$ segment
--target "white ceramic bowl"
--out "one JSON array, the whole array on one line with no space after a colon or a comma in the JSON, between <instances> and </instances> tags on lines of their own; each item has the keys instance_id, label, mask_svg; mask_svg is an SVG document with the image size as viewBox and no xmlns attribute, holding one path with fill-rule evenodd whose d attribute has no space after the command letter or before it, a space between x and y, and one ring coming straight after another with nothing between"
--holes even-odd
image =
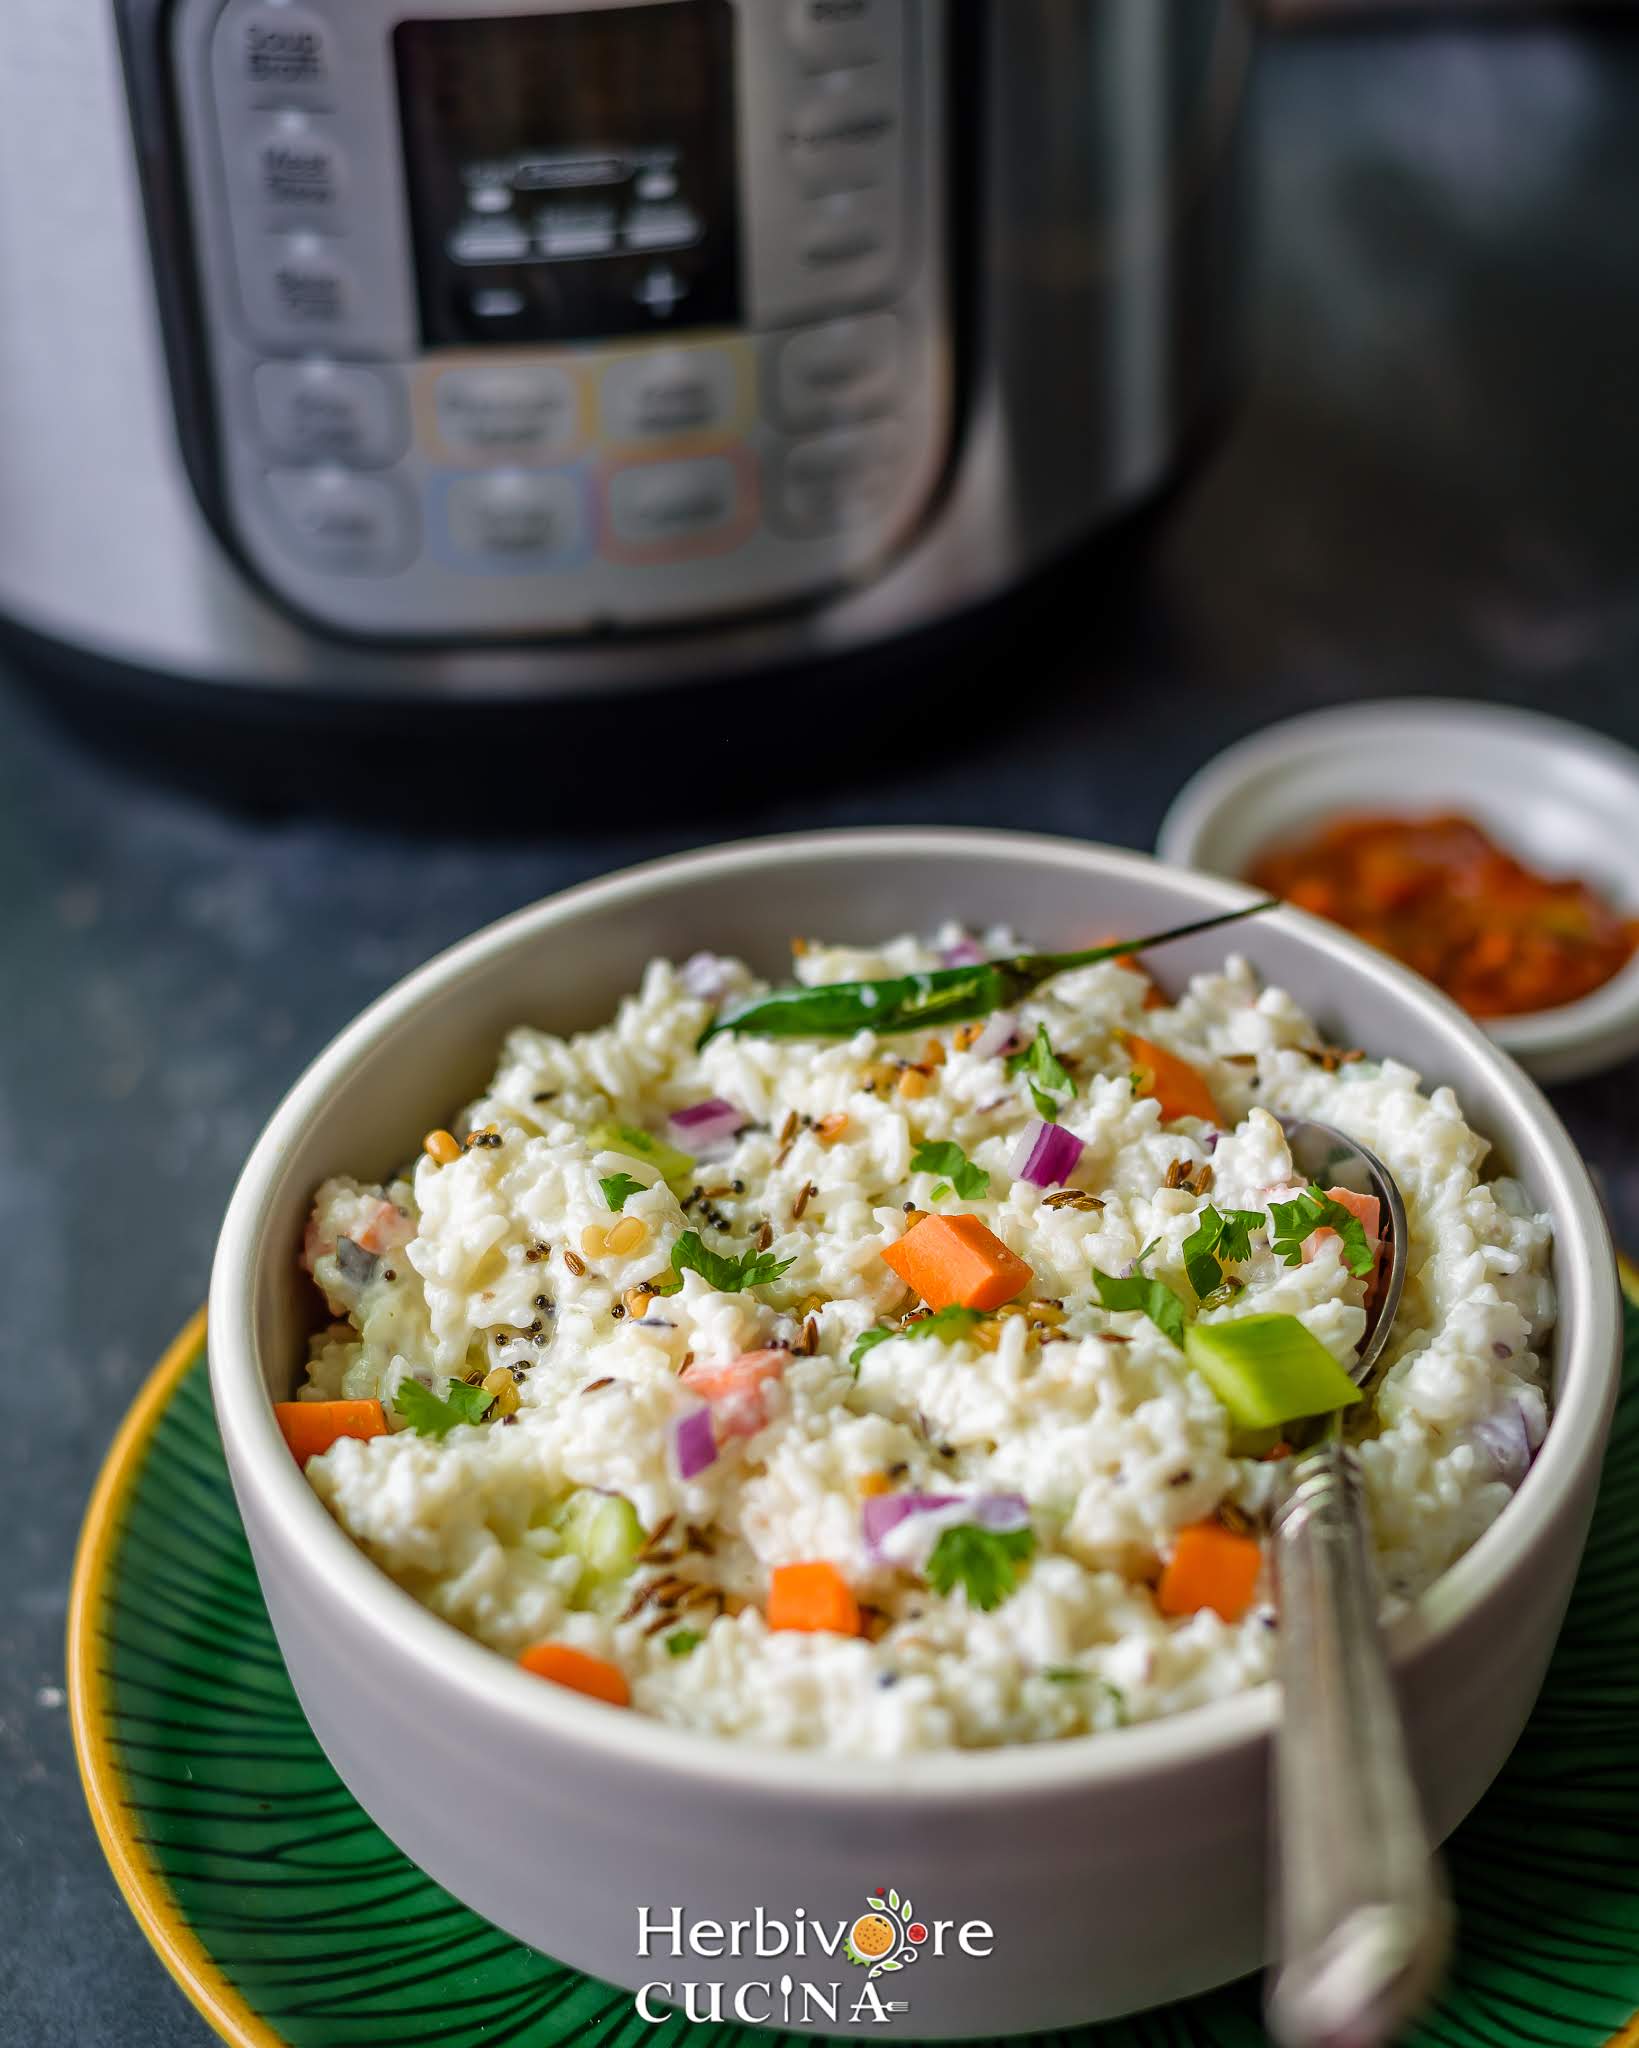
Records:
<instances>
[{"instance_id":1,"label":"white ceramic bowl","mask_svg":"<svg viewBox=\"0 0 1639 2048\"><path fill-rule=\"evenodd\" d=\"M1468 815L1540 872L1584 878L1628 915L1639 915L1639 754L1583 727L1530 712L1456 700L1382 700L1316 712L1279 723L1222 752L1187 782L1165 815L1156 846L1161 859L1227 876L1242 876L1260 851L1342 812L1368 809L1413 814L1448 808ZM1638 956L1607 985L1579 1001L1550 1010L1485 1021L1484 1030L1542 1081L1564 1081L1602 1070L1639 1051L1639 961Z\"/></svg>"},{"instance_id":2,"label":"white ceramic bowl","mask_svg":"<svg viewBox=\"0 0 1639 2048\"><path fill-rule=\"evenodd\" d=\"M1266 1746L1277 1701L1270 1687L1156 1723L1054 1744L869 1763L726 1744L545 1686L445 1624L379 1572L333 1522L288 1455L271 1408L295 1383L309 1309L296 1256L312 1187L332 1171L385 1172L486 1079L504 1030L524 1017L559 1030L603 1022L651 955L714 946L780 973L792 931L859 940L952 917L1008 923L1053 948L1162 927L1245 902L1245 888L1091 845L972 831L891 831L772 840L657 863L567 893L509 918L441 956L372 1005L308 1070L269 1123L234 1194L219 1244L210 1297L211 1381L228 1462L274 1627L302 1704L334 1765L364 1807L408 1854L479 1913L551 1954L618 1984L837 1982L855 1999L865 1972L821 1958L638 1954L638 1909L727 1923L767 1915L850 1921L873 1885L894 1885L925 1921L990 1922L992 1954L933 1956L877 1988L911 2001L901 2032L945 2038L1054 2028L1189 1994L1256 1967L1263 1953ZM1468 1114L1556 1223L1556 1412L1541 1455L1506 1513L1396 1630L1394 1646L1418 1769L1434 1824L1443 1836L1475 1802L1517 1738L1540 1683L1582 1548L1617 1378L1619 1310L1612 1254L1596 1197L1566 1134L1534 1087L1442 996L1330 926L1284 910L1236 932L1232 942L1354 1043L1391 1050L1460 1091ZM1228 935L1211 934L1168 950L1172 976L1219 962Z\"/></svg>"}]
</instances>

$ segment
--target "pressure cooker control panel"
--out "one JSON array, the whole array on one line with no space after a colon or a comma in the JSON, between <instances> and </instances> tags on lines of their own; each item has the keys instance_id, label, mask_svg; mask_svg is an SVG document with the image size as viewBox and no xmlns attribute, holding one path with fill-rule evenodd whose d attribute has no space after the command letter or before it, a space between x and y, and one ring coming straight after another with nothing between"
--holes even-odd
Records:
<instances>
[{"instance_id":1,"label":"pressure cooker control panel","mask_svg":"<svg viewBox=\"0 0 1639 2048\"><path fill-rule=\"evenodd\" d=\"M170 43L191 191L225 517L266 584L309 617L356 634L463 639L612 630L751 611L868 578L903 544L933 493L949 437L941 68L944 0L444 0L433 17L400 0L176 0Z\"/></svg>"}]
</instances>

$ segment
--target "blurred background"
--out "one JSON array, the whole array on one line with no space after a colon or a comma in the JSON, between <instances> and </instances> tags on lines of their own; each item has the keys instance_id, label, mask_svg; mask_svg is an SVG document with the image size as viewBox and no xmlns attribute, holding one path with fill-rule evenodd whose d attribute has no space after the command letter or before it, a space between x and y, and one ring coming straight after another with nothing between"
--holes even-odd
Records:
<instances>
[{"instance_id":1,"label":"blurred background","mask_svg":"<svg viewBox=\"0 0 1639 2048\"><path fill-rule=\"evenodd\" d=\"M664 4L665 63L610 11L495 0L386 43L390 4L11 0L0 95L0 1206L9 1249L3 1409L23 1459L0 1579L1 2044L197 2042L207 2031L156 1966L106 1875L81 1804L62 1704L61 1636L73 1537L98 1457L150 1363L203 1296L215 1229L237 1168L283 1088L359 1006L438 948L525 901L617 866L725 837L885 821L1007 826L1149 847L1179 785L1229 743L1292 713L1380 697L1441 696L1536 708L1638 744L1639 19L1628 10L1275 1L1260 17L1215 0L1053 0L742 8L738 60L724 54L728 0ZM1556 1090L1556 1102L1605 1178L1619 1237L1639 1243L1639 1099L1632 1064Z\"/></svg>"}]
</instances>

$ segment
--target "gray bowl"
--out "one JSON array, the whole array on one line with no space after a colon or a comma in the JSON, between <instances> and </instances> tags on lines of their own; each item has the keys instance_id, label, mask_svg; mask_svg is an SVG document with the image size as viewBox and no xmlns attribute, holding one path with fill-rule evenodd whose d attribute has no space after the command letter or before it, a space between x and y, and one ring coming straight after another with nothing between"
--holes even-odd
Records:
<instances>
[{"instance_id":1,"label":"gray bowl","mask_svg":"<svg viewBox=\"0 0 1639 2048\"><path fill-rule=\"evenodd\" d=\"M384 1173L485 1081L505 1030L524 1018L561 1031L604 1022L650 956L714 947L781 974L793 932L862 940L956 916L978 925L1001 920L1053 948L1155 929L1246 902L1243 886L1095 846L1006 834L935 830L843 833L751 843L644 866L524 910L444 954L377 1001L310 1067L270 1121L232 1196L209 1298L212 1385L228 1462L274 1628L301 1701L334 1766L367 1811L408 1854L470 1906L521 1939L616 1984L722 1985L725 2017L782 2016L780 1977L792 1977L791 2025L816 2032L878 2032L856 2009L866 1972L822 1954L674 1953L664 1936L640 1953L640 1913L699 1922L851 1922L872 1886L894 1885L947 1948L872 1990L909 2001L900 2032L939 2039L1063 2026L1190 1994L1252 1969L1264 1958L1266 1748L1277 1701L1273 1687L1111 1734L1006 1750L931 1754L885 1763L756 1749L678 1730L544 1685L442 1622L376 1569L333 1522L288 1455L271 1410L296 1381L309 1310L295 1261L311 1189L330 1172ZM1480 1796L1519 1735L1544 1673L1582 1549L1618 1378L1620 1312L1612 1249L1588 1175L1541 1093L1453 1004L1333 927L1285 910L1168 950L1168 977L1216 964L1233 944L1351 1043L1392 1052L1459 1092L1469 1117L1556 1224L1555 1416L1541 1455L1503 1516L1394 1630L1393 1647L1416 1764L1436 1833L1447 1833Z\"/></svg>"}]
</instances>

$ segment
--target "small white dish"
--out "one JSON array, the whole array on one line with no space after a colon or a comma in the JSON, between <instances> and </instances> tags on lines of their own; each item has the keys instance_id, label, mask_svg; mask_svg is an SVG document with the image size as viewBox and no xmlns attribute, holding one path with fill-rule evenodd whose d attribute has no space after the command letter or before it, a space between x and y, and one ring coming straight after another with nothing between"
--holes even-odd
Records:
<instances>
[{"instance_id":1,"label":"small white dish","mask_svg":"<svg viewBox=\"0 0 1639 2048\"><path fill-rule=\"evenodd\" d=\"M1173 801L1160 828L1156 853L1167 862L1241 878L1260 851L1342 812L1373 810L1415 814L1444 809L1470 816L1510 851L1544 874L1585 879L1627 915L1639 915L1639 752L1571 723L1532 712L1452 700L1403 698L1330 709L1284 721L1229 748L1191 778ZM1621 973L1586 998L1548 1010L1480 1022L1491 1037L1541 1081L1564 1082L1608 1068L1639 1051L1639 961L1638 955Z\"/></svg>"}]
</instances>

